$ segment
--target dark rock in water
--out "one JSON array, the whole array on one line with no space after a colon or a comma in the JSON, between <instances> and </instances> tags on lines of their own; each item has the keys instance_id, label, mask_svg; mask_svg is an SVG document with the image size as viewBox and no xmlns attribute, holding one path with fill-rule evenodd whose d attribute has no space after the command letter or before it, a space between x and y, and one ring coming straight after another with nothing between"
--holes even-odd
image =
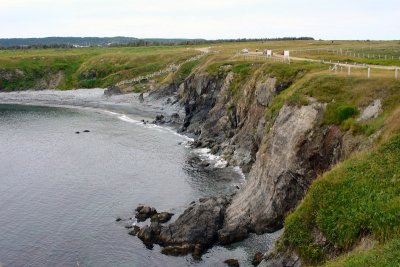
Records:
<instances>
[{"instance_id":1,"label":"dark rock in water","mask_svg":"<svg viewBox=\"0 0 400 267\"><path fill-rule=\"evenodd\" d=\"M194 251L194 245L193 245L186 243L185 244L179 245L168 246L163 248L161 252L162 253L166 255L177 256L183 256L188 254Z\"/></svg>"},{"instance_id":2,"label":"dark rock in water","mask_svg":"<svg viewBox=\"0 0 400 267\"><path fill-rule=\"evenodd\" d=\"M257 252L254 256L252 262L252 263L254 266L258 266L261 262L262 261L264 256L263 253L259 252Z\"/></svg>"},{"instance_id":3,"label":"dark rock in water","mask_svg":"<svg viewBox=\"0 0 400 267\"><path fill-rule=\"evenodd\" d=\"M171 118L175 119L179 119L180 117L178 113L173 113L172 115L171 113Z\"/></svg>"},{"instance_id":4,"label":"dark rock in water","mask_svg":"<svg viewBox=\"0 0 400 267\"><path fill-rule=\"evenodd\" d=\"M175 214L166 212L162 212L158 214L158 219L160 223L165 223L169 221L172 217Z\"/></svg>"},{"instance_id":5,"label":"dark rock in water","mask_svg":"<svg viewBox=\"0 0 400 267\"><path fill-rule=\"evenodd\" d=\"M144 101L143 93L140 93L140 94L138 98L140 103L143 103Z\"/></svg>"},{"instance_id":6,"label":"dark rock in water","mask_svg":"<svg viewBox=\"0 0 400 267\"><path fill-rule=\"evenodd\" d=\"M90 132L90 130L85 130L82 132L86 133Z\"/></svg>"},{"instance_id":7,"label":"dark rock in water","mask_svg":"<svg viewBox=\"0 0 400 267\"><path fill-rule=\"evenodd\" d=\"M121 89L117 86L115 85L113 85L109 87L104 91L104 95L107 96L122 94L123 93Z\"/></svg>"},{"instance_id":8,"label":"dark rock in water","mask_svg":"<svg viewBox=\"0 0 400 267\"><path fill-rule=\"evenodd\" d=\"M165 119L164 115L160 115L162 114L158 115L157 115L153 123L158 124L164 124L166 122Z\"/></svg>"},{"instance_id":9,"label":"dark rock in water","mask_svg":"<svg viewBox=\"0 0 400 267\"><path fill-rule=\"evenodd\" d=\"M160 233L161 227L159 223L157 222L152 222L149 226L145 226L138 231L137 234L138 238L141 239L144 244L148 247L152 247L153 243L157 243L157 238Z\"/></svg>"},{"instance_id":10,"label":"dark rock in water","mask_svg":"<svg viewBox=\"0 0 400 267\"><path fill-rule=\"evenodd\" d=\"M128 224L124 226L126 229L132 229L133 227L133 225L129 224Z\"/></svg>"},{"instance_id":11,"label":"dark rock in water","mask_svg":"<svg viewBox=\"0 0 400 267\"><path fill-rule=\"evenodd\" d=\"M194 250L192 254L193 258L196 260L201 260L201 256L202 256L204 250L202 245L200 244L196 244L194 248Z\"/></svg>"},{"instance_id":12,"label":"dark rock in water","mask_svg":"<svg viewBox=\"0 0 400 267\"><path fill-rule=\"evenodd\" d=\"M78 131L76 131L75 134L80 134L80 132Z\"/></svg>"},{"instance_id":13,"label":"dark rock in water","mask_svg":"<svg viewBox=\"0 0 400 267\"><path fill-rule=\"evenodd\" d=\"M226 263L228 266L233 267L238 267L240 266L238 260L234 259L227 259L229 260L225 260L224 263Z\"/></svg>"},{"instance_id":14,"label":"dark rock in water","mask_svg":"<svg viewBox=\"0 0 400 267\"><path fill-rule=\"evenodd\" d=\"M179 124L181 123L180 116L178 113L173 113L172 115L171 113L170 119L170 123L179 123Z\"/></svg>"},{"instance_id":15,"label":"dark rock in water","mask_svg":"<svg viewBox=\"0 0 400 267\"><path fill-rule=\"evenodd\" d=\"M194 258L199 258L205 249L209 248L217 241L218 235L218 230L222 228L226 208L231 199L221 195L221 197L216 197L204 198L193 204L174 222L166 226L159 225L160 217L148 226L144 226L139 232L137 236L147 245L156 243L164 247L163 253L171 255L179 255L193 253ZM145 207L141 206L138 212L142 212Z\"/></svg>"},{"instance_id":16,"label":"dark rock in water","mask_svg":"<svg viewBox=\"0 0 400 267\"><path fill-rule=\"evenodd\" d=\"M135 218L140 222L144 221L156 214L158 214L157 213L156 209L148 206L138 206L136 209L136 211Z\"/></svg>"},{"instance_id":17,"label":"dark rock in water","mask_svg":"<svg viewBox=\"0 0 400 267\"><path fill-rule=\"evenodd\" d=\"M140 227L135 225L134 227L133 225L133 230L129 232L129 235L131 235L135 236L139 233L140 229Z\"/></svg>"},{"instance_id":18,"label":"dark rock in water","mask_svg":"<svg viewBox=\"0 0 400 267\"><path fill-rule=\"evenodd\" d=\"M118 217L117 219L116 217L116 222L120 222L122 219Z\"/></svg>"},{"instance_id":19,"label":"dark rock in water","mask_svg":"<svg viewBox=\"0 0 400 267\"><path fill-rule=\"evenodd\" d=\"M200 164L200 166L205 167L209 167L210 165L210 163L206 161L202 161Z\"/></svg>"}]
</instances>

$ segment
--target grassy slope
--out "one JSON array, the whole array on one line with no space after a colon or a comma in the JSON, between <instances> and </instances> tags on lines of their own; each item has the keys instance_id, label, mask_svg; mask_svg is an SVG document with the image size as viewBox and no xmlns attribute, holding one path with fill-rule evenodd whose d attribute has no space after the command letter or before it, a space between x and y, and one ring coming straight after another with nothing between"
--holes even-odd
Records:
<instances>
[{"instance_id":1,"label":"grassy slope","mask_svg":"<svg viewBox=\"0 0 400 267\"><path fill-rule=\"evenodd\" d=\"M369 235L383 244L387 242L395 242L391 245L398 245L400 234L400 135L397 134L379 148L371 152L357 155L339 165L315 181L301 204L285 221L285 232L281 244L294 249L307 264L318 264L324 262L327 256L326 251L314 241L312 233L315 229L319 229L330 243L340 251L344 252L352 249L362 237ZM357 259L372 257L376 251L357 255ZM393 254L388 253L388 258Z\"/></svg>"},{"instance_id":2,"label":"grassy slope","mask_svg":"<svg viewBox=\"0 0 400 267\"><path fill-rule=\"evenodd\" d=\"M343 256L336 260L331 262L327 263L327 267L359 267L363 266L368 267L395 267L400 266L400 239L393 239L383 245L378 245L372 249L368 251L364 251L354 252L347 255Z\"/></svg>"},{"instance_id":3,"label":"grassy slope","mask_svg":"<svg viewBox=\"0 0 400 267\"><path fill-rule=\"evenodd\" d=\"M18 69L24 71L24 76L16 76L11 79L0 79L0 88L7 90L15 90L31 88L35 88L39 79L43 78L49 80L54 73L63 72L65 76L58 89L68 89L80 87L90 88L95 87L105 87L119 81L154 72L173 62L179 62L199 52L194 49L201 46L163 46L159 47L141 47L107 48L61 49L31 50L0 50L0 75L2 70L8 71ZM337 41L333 43L329 41L267 41L269 42L223 43L209 45L211 49L219 52L199 64L199 69L210 69L211 64L215 66L224 62L241 61L233 56L243 48L249 48L252 52L256 49L262 50L268 48L278 52L288 49L333 48L350 48L357 52L363 46L378 47L395 47L399 46L398 42L392 41L379 42ZM262 64L266 62L249 59L242 63L249 64ZM182 80L187 74L183 73L173 79ZM194 68L196 66L186 66L186 71ZM395 60L395 64L400 65L400 60ZM360 61L355 58L349 60ZM327 54L318 56L331 56ZM381 75L374 72L373 75ZM381 64L388 64L388 61ZM390 73L384 75L394 75Z\"/></svg>"},{"instance_id":4,"label":"grassy slope","mask_svg":"<svg viewBox=\"0 0 400 267\"><path fill-rule=\"evenodd\" d=\"M166 46L164 47L139 47L117 48L100 48L66 49L28 50L6 51L0 51L0 70L13 70L18 69L23 71L25 75L8 79L0 79L0 88L11 90L34 88L38 79L45 78L60 71L66 76L59 87L61 89L68 89L80 87L88 88L97 87L105 87L122 80L158 71L169 64L180 62L200 52L185 47L178 47Z\"/></svg>"}]
</instances>

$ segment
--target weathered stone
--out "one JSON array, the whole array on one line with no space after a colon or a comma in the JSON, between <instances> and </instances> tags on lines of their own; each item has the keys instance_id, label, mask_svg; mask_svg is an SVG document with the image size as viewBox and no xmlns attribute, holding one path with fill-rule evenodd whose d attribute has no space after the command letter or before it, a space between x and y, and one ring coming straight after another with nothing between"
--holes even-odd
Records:
<instances>
[{"instance_id":1,"label":"weathered stone","mask_svg":"<svg viewBox=\"0 0 400 267\"><path fill-rule=\"evenodd\" d=\"M166 212L162 212L158 214L158 219L160 223L165 223L169 221L172 217L175 214Z\"/></svg>"},{"instance_id":2,"label":"weathered stone","mask_svg":"<svg viewBox=\"0 0 400 267\"><path fill-rule=\"evenodd\" d=\"M117 86L115 85L113 85L109 87L104 91L104 95L107 96L109 96L121 94L123 93L121 89Z\"/></svg>"},{"instance_id":3,"label":"weathered stone","mask_svg":"<svg viewBox=\"0 0 400 267\"><path fill-rule=\"evenodd\" d=\"M186 244L178 245L167 246L163 248L162 247L161 253L168 255L177 256L181 256L186 255L193 252L194 250L194 245L192 244L184 243Z\"/></svg>"},{"instance_id":4,"label":"weathered stone","mask_svg":"<svg viewBox=\"0 0 400 267\"><path fill-rule=\"evenodd\" d=\"M135 225L133 226L133 230L129 232L129 235L131 235L135 236L139 233L140 229L140 227Z\"/></svg>"},{"instance_id":5,"label":"weathered stone","mask_svg":"<svg viewBox=\"0 0 400 267\"><path fill-rule=\"evenodd\" d=\"M363 121L374 118L377 118L378 116L382 111L382 104L380 99L376 99L372 104L365 108L357 120L358 121Z\"/></svg>"},{"instance_id":6,"label":"weathered stone","mask_svg":"<svg viewBox=\"0 0 400 267\"><path fill-rule=\"evenodd\" d=\"M240 265L238 261L239 260L233 259L227 259L229 260L225 260L224 263L228 265L230 267L239 267Z\"/></svg>"},{"instance_id":7,"label":"weathered stone","mask_svg":"<svg viewBox=\"0 0 400 267\"><path fill-rule=\"evenodd\" d=\"M303 266L301 260L297 254L288 252L281 252L277 254L273 253L270 253L259 265L259 267L299 267Z\"/></svg>"},{"instance_id":8,"label":"weathered stone","mask_svg":"<svg viewBox=\"0 0 400 267\"><path fill-rule=\"evenodd\" d=\"M140 206L136 208L136 212L135 217L139 222L144 221L156 214L158 214L157 213L156 209L148 206Z\"/></svg>"},{"instance_id":9,"label":"weathered stone","mask_svg":"<svg viewBox=\"0 0 400 267\"><path fill-rule=\"evenodd\" d=\"M260 264L263 259L264 255L263 253L259 252L257 252L254 256L252 261L252 265L257 266Z\"/></svg>"},{"instance_id":10,"label":"weathered stone","mask_svg":"<svg viewBox=\"0 0 400 267\"><path fill-rule=\"evenodd\" d=\"M166 226L161 226L158 222L154 222L149 226L142 227L137 235L146 245L157 243L166 248L162 253L177 255L187 254L193 252L195 257L199 257L203 251L211 246L217 241L218 235L217 231L222 227L226 207L229 203L229 198L225 197L212 197L210 198L204 198L193 204L181 214L176 221ZM143 206L140 211L144 209Z\"/></svg>"},{"instance_id":11,"label":"weathered stone","mask_svg":"<svg viewBox=\"0 0 400 267\"><path fill-rule=\"evenodd\" d=\"M325 106L317 103L309 106L296 107L284 106L281 110L269 134L265 138L257 156L257 160L253 166L245 187L233 199L232 204L228 207L224 224L224 228L219 232L227 236L241 236L243 228L256 233L272 232L282 227L284 217L303 197L312 181L318 173L327 169L339 160L340 154L340 146L341 134L338 128L332 127L321 128L320 124Z\"/></svg>"}]
</instances>

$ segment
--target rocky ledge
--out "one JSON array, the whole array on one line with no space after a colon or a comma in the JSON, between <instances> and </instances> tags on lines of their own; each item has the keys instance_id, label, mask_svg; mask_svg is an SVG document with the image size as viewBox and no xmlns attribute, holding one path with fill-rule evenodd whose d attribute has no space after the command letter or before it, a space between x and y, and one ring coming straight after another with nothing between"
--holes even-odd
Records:
<instances>
[{"instance_id":1,"label":"rocky ledge","mask_svg":"<svg viewBox=\"0 0 400 267\"><path fill-rule=\"evenodd\" d=\"M137 231L137 236L143 241L146 246L151 247L154 243L163 246L162 253L169 255L173 255L177 256L192 253L194 258L199 259L205 250L210 247L218 241L218 232L223 226L225 211L231 200L230 197L221 196L217 197L204 198L192 203L176 221L168 225L162 226L160 220L152 219L150 225L146 225Z\"/></svg>"}]
</instances>

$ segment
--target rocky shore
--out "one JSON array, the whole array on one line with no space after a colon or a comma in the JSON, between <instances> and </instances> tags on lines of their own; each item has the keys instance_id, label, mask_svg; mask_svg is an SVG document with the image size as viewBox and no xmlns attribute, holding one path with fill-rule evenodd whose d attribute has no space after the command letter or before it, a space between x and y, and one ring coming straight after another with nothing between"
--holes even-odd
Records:
<instances>
[{"instance_id":1,"label":"rocky shore","mask_svg":"<svg viewBox=\"0 0 400 267\"><path fill-rule=\"evenodd\" d=\"M195 137L193 147L210 148L212 153L222 157L232 166L240 166L247 175L247 183L237 194L230 196L217 196L193 202L176 221L166 226L154 222L140 229L137 235L145 244L158 244L163 247L162 253L173 255L182 255L190 253L196 258L200 258L203 252L215 244L226 245L245 239L251 233L259 234L277 231L283 227L283 221L287 213L294 209L305 195L310 185L317 175L327 170L344 158L359 145L359 141L350 135L342 132L338 126L323 125L323 118L326 105L311 99L311 103L303 106L295 106L283 105L275 116L265 116L265 111L278 93L288 87L291 83L281 83L275 77L267 75L251 79L243 86L243 96L237 101L229 89L233 79L233 73L224 65L224 71L216 76L204 73L198 73L190 76L180 85L171 85L158 88L150 97L154 99L171 98L171 102L184 108L183 121L178 131ZM298 266L297 256L270 258L270 263L266 263L267 256L258 254L256 263L264 262L262 266L278 266L283 263L287 266Z\"/></svg>"}]
</instances>

